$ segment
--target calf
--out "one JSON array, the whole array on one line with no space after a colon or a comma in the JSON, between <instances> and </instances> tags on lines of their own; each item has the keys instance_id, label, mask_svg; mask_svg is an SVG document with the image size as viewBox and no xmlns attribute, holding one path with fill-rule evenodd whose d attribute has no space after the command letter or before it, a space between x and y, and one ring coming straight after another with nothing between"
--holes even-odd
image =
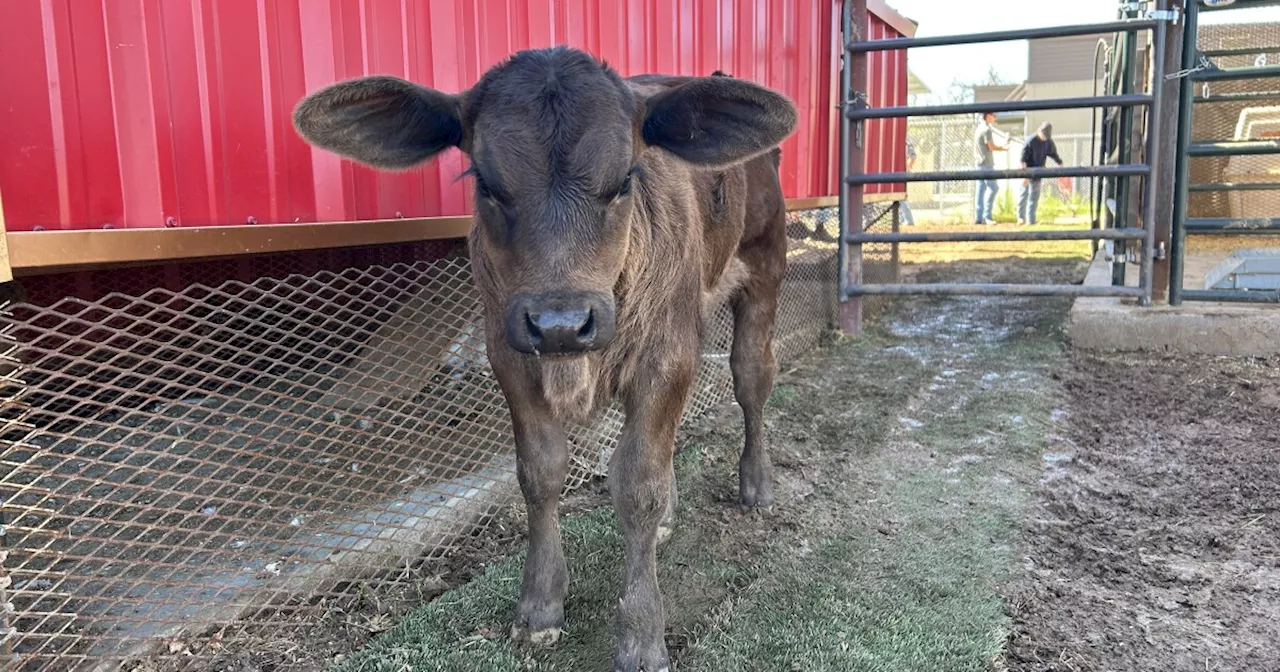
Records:
<instances>
[{"instance_id":1,"label":"calf","mask_svg":"<svg viewBox=\"0 0 1280 672\"><path fill-rule=\"evenodd\" d=\"M312 144L377 168L402 169L421 164L446 148L458 147L470 157L477 207L469 243L474 279L482 297L489 358L510 410L518 461L518 477L528 510L529 546L512 636L543 645L555 643L561 632L568 575L556 510L568 469L565 425L588 421L617 396L627 415L609 470L610 488L625 538L625 576L618 613L614 667L627 672L667 670L663 609L656 576L656 545L674 520L674 438L700 357L705 314L730 298L735 321L731 363L735 393L743 411L747 434L739 468L741 505L762 508L772 503L770 464L764 443L762 412L776 373L772 343L778 291L786 264L785 211L778 175L778 143L793 131L798 114L786 97L735 78L644 76L627 80L580 50L556 48L520 52L487 72L473 88L454 96L383 75L341 82L307 96L294 111L297 131Z\"/></svg>"}]
</instances>

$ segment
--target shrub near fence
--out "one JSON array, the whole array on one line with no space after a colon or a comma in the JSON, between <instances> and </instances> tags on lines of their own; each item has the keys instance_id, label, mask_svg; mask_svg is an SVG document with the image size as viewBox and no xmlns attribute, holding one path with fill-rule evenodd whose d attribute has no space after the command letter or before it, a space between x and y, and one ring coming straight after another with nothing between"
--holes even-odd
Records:
<instances>
[{"instance_id":1,"label":"shrub near fence","mask_svg":"<svg viewBox=\"0 0 1280 672\"><path fill-rule=\"evenodd\" d=\"M2 653L13 670L61 669L149 655L201 662L248 623L273 627L283 637L307 623L306 615L337 607L363 590L390 591L418 580L414 568L455 551L459 539L484 527L492 513L518 498L506 409L486 366L479 308L462 248L433 260L304 273L280 272L252 280L108 294L95 301L69 298L7 305L0 352L4 360L0 466L4 551L0 586L13 606ZM781 361L817 348L837 320L835 246L813 233L836 214L830 209L792 213L789 267L780 302L776 346ZM729 311L723 306L713 315L705 354L686 418L731 397ZM571 434L572 467L568 488L604 474L622 418L617 408ZM881 282L896 279L896 258L889 249L867 249L867 275ZM888 221L880 204L868 207L869 220Z\"/></svg>"}]
</instances>

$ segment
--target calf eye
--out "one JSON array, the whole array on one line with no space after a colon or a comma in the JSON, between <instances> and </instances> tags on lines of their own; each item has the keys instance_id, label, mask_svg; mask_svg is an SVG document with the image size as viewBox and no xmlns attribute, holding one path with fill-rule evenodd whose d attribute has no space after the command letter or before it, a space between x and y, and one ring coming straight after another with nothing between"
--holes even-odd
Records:
<instances>
[{"instance_id":1,"label":"calf eye","mask_svg":"<svg viewBox=\"0 0 1280 672\"><path fill-rule=\"evenodd\" d=\"M476 192L478 197L487 200L492 200L492 194L490 191L488 186L480 176L476 174L475 178Z\"/></svg>"},{"instance_id":2,"label":"calf eye","mask_svg":"<svg viewBox=\"0 0 1280 672\"><path fill-rule=\"evenodd\" d=\"M616 199L630 195L632 189L632 185L634 173L632 169L625 177L616 194Z\"/></svg>"}]
</instances>

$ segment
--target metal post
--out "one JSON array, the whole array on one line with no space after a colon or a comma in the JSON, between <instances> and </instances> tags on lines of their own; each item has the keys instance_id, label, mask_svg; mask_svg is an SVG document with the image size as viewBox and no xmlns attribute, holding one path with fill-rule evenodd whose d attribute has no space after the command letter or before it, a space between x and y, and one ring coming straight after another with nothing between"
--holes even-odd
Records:
<instances>
[{"instance_id":1,"label":"metal post","mask_svg":"<svg viewBox=\"0 0 1280 672\"><path fill-rule=\"evenodd\" d=\"M1127 33L1124 37L1124 49L1122 66L1120 95L1128 95L1134 91L1137 40L1136 33ZM1124 107L1121 112L1118 163L1129 164L1132 157L1132 137L1134 125L1133 107ZM1131 226L1130 215L1130 203L1132 180L1123 178L1118 184L1116 203L1116 228L1127 228ZM1115 246L1116 257L1113 266L1113 285L1125 286L1127 256L1127 246L1125 241L1116 241Z\"/></svg>"},{"instance_id":2,"label":"metal post","mask_svg":"<svg viewBox=\"0 0 1280 672\"><path fill-rule=\"evenodd\" d=\"M1169 305L1178 305L1182 304L1182 297L1186 239L1185 221L1187 216L1190 174L1190 159L1188 152L1191 140L1194 88L1190 82L1184 82L1179 94L1179 111L1175 175L1175 194L1172 223L1173 228L1169 253ZM1182 69L1193 68L1196 63L1198 31L1199 0L1190 0L1186 5L1182 51Z\"/></svg>"},{"instance_id":3,"label":"metal post","mask_svg":"<svg viewBox=\"0 0 1280 672\"><path fill-rule=\"evenodd\" d=\"M1157 23L1153 31L1152 42L1153 49L1150 87L1152 94L1152 105L1149 109L1147 129L1146 162L1151 171L1144 180L1143 227L1146 233L1141 252L1140 274L1139 283L1144 292L1138 303L1144 306L1152 305L1154 290L1153 275L1156 252L1157 224L1156 215L1162 164L1161 157L1164 80L1164 63L1168 25L1162 20ZM1168 9L1168 0L1157 0L1156 9L1162 11Z\"/></svg>"},{"instance_id":4,"label":"metal post","mask_svg":"<svg viewBox=\"0 0 1280 672\"><path fill-rule=\"evenodd\" d=\"M843 333L856 336L862 331L862 302L860 298L850 296L848 289L851 285L860 285L863 281L862 246L858 244L849 245L845 241L849 233L863 233L863 206L864 186L843 179L840 188L840 224L839 263L841 309L840 326ZM848 114L841 114L840 155L841 176L850 176L865 172L865 164L863 130L866 122L850 120ZM845 48L842 55L841 94L842 111L846 112L852 107L858 107L858 96L865 96L867 85L867 52L851 52ZM842 32L843 46L863 38L867 21L867 0L845 0L842 4Z\"/></svg>"},{"instance_id":5,"label":"metal post","mask_svg":"<svg viewBox=\"0 0 1280 672\"><path fill-rule=\"evenodd\" d=\"M1152 300L1156 303L1167 302L1169 283L1169 251L1171 247L1174 193L1176 188L1175 171L1170 169L1176 156L1177 148L1176 133L1182 78L1168 79L1167 73L1179 71L1182 55L1181 49L1184 31L1184 22L1176 21L1164 27L1163 56L1158 62L1162 64L1162 71L1153 76L1153 84L1162 88L1160 107L1151 106L1152 114L1161 116L1160 134L1156 135L1162 169L1153 173L1157 188L1157 195L1153 217L1156 237L1154 250L1158 253L1163 250L1164 254L1155 260L1152 278ZM1179 0L1171 4L1179 11L1186 0Z\"/></svg>"},{"instance_id":6,"label":"metal post","mask_svg":"<svg viewBox=\"0 0 1280 672\"><path fill-rule=\"evenodd\" d=\"M900 244L897 240L891 243L890 264L890 275L892 282L900 282ZM895 201L892 206L891 229L891 235L896 236L901 235L901 215L902 201Z\"/></svg>"}]
</instances>

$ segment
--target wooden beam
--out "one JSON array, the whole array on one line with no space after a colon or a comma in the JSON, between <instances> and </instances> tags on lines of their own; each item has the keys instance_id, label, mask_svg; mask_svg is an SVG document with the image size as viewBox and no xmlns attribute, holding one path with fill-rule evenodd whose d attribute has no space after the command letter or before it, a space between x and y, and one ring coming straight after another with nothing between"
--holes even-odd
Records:
<instances>
[{"instance_id":1,"label":"wooden beam","mask_svg":"<svg viewBox=\"0 0 1280 672\"><path fill-rule=\"evenodd\" d=\"M867 5L868 11L899 33L904 37L914 37L917 31L918 23L906 17L893 8L884 0L868 0Z\"/></svg>"},{"instance_id":2,"label":"wooden beam","mask_svg":"<svg viewBox=\"0 0 1280 672\"><path fill-rule=\"evenodd\" d=\"M857 96L868 95L868 52L860 51L855 53L843 52L842 57L842 80L840 108L843 132L840 138L842 157L839 189L842 193L843 223L840 233L841 257L846 267L838 272L845 274L849 286L863 283L862 247L855 245L851 246L844 243L845 235L863 233L862 211L865 200L865 188L862 184L852 185L845 178L865 173L865 123L861 121L848 121L844 112ZM863 324L863 305L861 296L840 296L840 330L847 335L861 335ZM866 39L868 8L868 0L846 0L851 16L848 25L842 24L850 34L841 34L841 45L853 39Z\"/></svg>"},{"instance_id":3,"label":"wooden beam","mask_svg":"<svg viewBox=\"0 0 1280 672\"><path fill-rule=\"evenodd\" d=\"M0 283L12 279L13 275L26 276L71 270L145 265L181 261L338 248L345 248L465 238L471 229L471 217L464 216L357 221L328 223L215 226L208 227L17 232L0 235ZM790 199L786 207L793 211L837 206L837 196ZM902 200L906 194L880 194L879 200ZM4 232L0 211L0 234Z\"/></svg>"},{"instance_id":4,"label":"wooden beam","mask_svg":"<svg viewBox=\"0 0 1280 672\"><path fill-rule=\"evenodd\" d=\"M471 217L438 217L303 224L246 225L178 228L50 231L9 233L7 237L13 270L19 276L66 270L214 258L390 244L466 237L471 227Z\"/></svg>"},{"instance_id":5,"label":"wooden beam","mask_svg":"<svg viewBox=\"0 0 1280 672\"><path fill-rule=\"evenodd\" d=\"M0 283L8 282L12 280L13 276L8 249L3 206L3 199L0 197Z\"/></svg>"},{"instance_id":6,"label":"wooden beam","mask_svg":"<svg viewBox=\"0 0 1280 672\"><path fill-rule=\"evenodd\" d=\"M1155 151L1159 153L1164 169L1155 177L1158 196L1152 210L1152 222L1143 224L1155 227L1156 250L1164 250L1164 258L1155 258L1153 269L1153 303L1167 303L1170 279L1170 264L1173 212L1175 198L1176 178L1175 162L1178 149L1177 134L1181 87L1185 78L1176 78L1168 81L1153 83L1165 87L1161 110L1152 109L1150 113L1160 115L1162 132L1155 142ZM1185 32L1185 22L1179 21L1169 25L1166 30L1166 42L1163 68L1165 73L1176 73L1181 69L1182 49ZM1184 8L1185 3L1180 1L1173 4L1180 11Z\"/></svg>"}]
</instances>

